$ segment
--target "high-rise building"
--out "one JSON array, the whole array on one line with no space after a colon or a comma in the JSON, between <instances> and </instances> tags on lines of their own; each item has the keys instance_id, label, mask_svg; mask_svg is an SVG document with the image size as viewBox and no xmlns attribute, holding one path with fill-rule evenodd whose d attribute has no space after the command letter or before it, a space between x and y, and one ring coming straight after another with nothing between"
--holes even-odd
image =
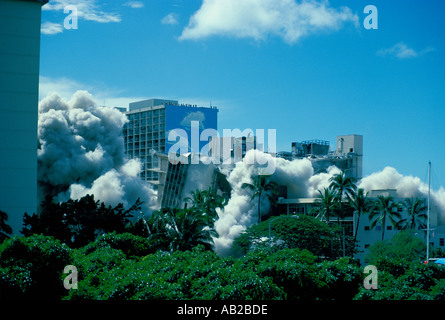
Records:
<instances>
[{"instance_id":1,"label":"high-rise building","mask_svg":"<svg viewBox=\"0 0 445 320\"><path fill-rule=\"evenodd\" d=\"M19 234L23 226L23 216L24 212L31 214L35 213L37 209L37 138L39 71L41 15L41 6L45 4L47 0L0 0L0 138L2 142L0 146L0 209L8 214L9 218L7 222L13 229L13 234Z\"/></svg>"},{"instance_id":2,"label":"high-rise building","mask_svg":"<svg viewBox=\"0 0 445 320\"><path fill-rule=\"evenodd\" d=\"M149 99L128 104L130 110L126 112L129 122L125 125L123 129L125 148L125 152L129 158L139 158L143 165L140 175L142 179L155 185L159 184L160 174L160 162L159 157L154 153L169 153L170 148L175 147L176 153L176 146L182 143L181 148L181 153L193 152L198 153L201 149L209 141L200 141L200 135L206 129L210 129L217 130L217 117L218 109L215 107L199 107L195 105L185 104L180 104L177 100L154 99ZM174 133L173 135L176 139L180 134L180 138L172 142L168 138L170 132ZM195 127L197 131L193 131Z\"/></svg>"}]
</instances>

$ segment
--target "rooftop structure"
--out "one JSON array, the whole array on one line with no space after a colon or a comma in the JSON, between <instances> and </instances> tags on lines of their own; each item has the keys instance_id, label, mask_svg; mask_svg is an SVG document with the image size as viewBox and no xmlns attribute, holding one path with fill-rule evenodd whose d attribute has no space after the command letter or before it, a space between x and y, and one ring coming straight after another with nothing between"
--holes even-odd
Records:
<instances>
[{"instance_id":1,"label":"rooftop structure","mask_svg":"<svg viewBox=\"0 0 445 320\"><path fill-rule=\"evenodd\" d=\"M329 167L333 165L346 172L347 176L353 177L357 180L361 180L363 170L362 166L363 150L363 136L353 134L351 135L345 135L337 136L337 146L335 150L331 152L329 141L321 140L311 140L299 142L292 142L292 149L291 153L287 152L281 152L277 154L277 156L290 160L298 158L307 158L311 161L314 168L314 173L326 172Z\"/></svg>"}]
</instances>

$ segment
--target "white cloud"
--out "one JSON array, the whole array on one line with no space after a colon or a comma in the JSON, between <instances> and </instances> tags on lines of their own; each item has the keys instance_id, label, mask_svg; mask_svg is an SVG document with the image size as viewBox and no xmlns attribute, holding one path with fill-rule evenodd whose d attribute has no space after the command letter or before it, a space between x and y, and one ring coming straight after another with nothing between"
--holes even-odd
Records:
<instances>
[{"instance_id":1,"label":"white cloud","mask_svg":"<svg viewBox=\"0 0 445 320\"><path fill-rule=\"evenodd\" d=\"M201 111L197 111L195 112L191 112L186 116L183 119L180 124L181 126L191 128L191 123L192 121L196 121L199 122L200 129L205 129L203 123L204 120L205 122L205 115Z\"/></svg>"},{"instance_id":2,"label":"white cloud","mask_svg":"<svg viewBox=\"0 0 445 320\"><path fill-rule=\"evenodd\" d=\"M148 97L136 97L126 96L122 91L113 89L113 88L100 87L78 82L72 79L66 78L55 78L40 76L39 81L39 101L45 98L51 93L55 92L61 97L68 100L72 97L74 93L80 90L85 90L92 94L94 100L98 105L102 105L116 107L128 107L129 103L146 99Z\"/></svg>"},{"instance_id":3,"label":"white cloud","mask_svg":"<svg viewBox=\"0 0 445 320\"><path fill-rule=\"evenodd\" d=\"M252 38L256 40L263 40L269 35L276 35L282 37L287 43L296 43L301 37L322 31L339 30L345 22L352 22L358 27L358 16L351 11L349 7L332 8L328 1L306 0L299 2L292 0L204 0L202 6L191 18L188 25L183 31L179 40L195 40L217 35L241 38Z\"/></svg>"},{"instance_id":4,"label":"white cloud","mask_svg":"<svg viewBox=\"0 0 445 320\"><path fill-rule=\"evenodd\" d=\"M79 0L75 1L69 0L52 0L42 7L43 10L52 11L64 11L65 6L75 6L77 10L77 15L79 19L81 19L103 23L116 22L120 22L121 18L119 14L115 13L111 13L105 12L101 10L99 5L96 4L96 0Z\"/></svg>"},{"instance_id":5,"label":"white cloud","mask_svg":"<svg viewBox=\"0 0 445 320\"><path fill-rule=\"evenodd\" d=\"M127 1L127 2L123 4L123 6L127 6L133 8L143 8L144 6L143 2L139 1Z\"/></svg>"},{"instance_id":6,"label":"white cloud","mask_svg":"<svg viewBox=\"0 0 445 320\"><path fill-rule=\"evenodd\" d=\"M41 26L41 34L52 35L64 32L63 31L63 27L62 24L49 22L43 22Z\"/></svg>"},{"instance_id":7,"label":"white cloud","mask_svg":"<svg viewBox=\"0 0 445 320\"><path fill-rule=\"evenodd\" d=\"M403 59L414 58L434 50L432 47L428 47L420 51L417 51L409 47L403 42L399 42L392 47L387 49L381 49L376 53L379 55L383 56L390 55L400 59Z\"/></svg>"},{"instance_id":8,"label":"white cloud","mask_svg":"<svg viewBox=\"0 0 445 320\"><path fill-rule=\"evenodd\" d=\"M170 13L161 20L161 23L167 25L174 25L178 24L177 16L178 15L174 13Z\"/></svg>"}]
</instances>

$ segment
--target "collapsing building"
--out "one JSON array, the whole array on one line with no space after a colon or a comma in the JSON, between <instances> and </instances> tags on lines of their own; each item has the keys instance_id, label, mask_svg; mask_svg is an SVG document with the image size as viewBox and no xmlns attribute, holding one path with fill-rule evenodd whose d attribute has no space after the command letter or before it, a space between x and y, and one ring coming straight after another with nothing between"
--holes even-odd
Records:
<instances>
[{"instance_id":1,"label":"collapsing building","mask_svg":"<svg viewBox=\"0 0 445 320\"><path fill-rule=\"evenodd\" d=\"M182 154L174 160L170 159L166 153L154 153L159 160L159 168L153 170L159 174L158 191L158 202L161 207L184 207L186 198L194 191L198 189L203 190L210 188L220 195L228 199L230 196L231 187L227 180L225 175L221 173L219 167L211 163L207 164L201 163L193 164L191 159L194 155L192 153Z\"/></svg>"},{"instance_id":2,"label":"collapsing building","mask_svg":"<svg viewBox=\"0 0 445 320\"><path fill-rule=\"evenodd\" d=\"M193 145L190 141L193 137L193 123L198 124L199 136L205 129L217 130L217 117L218 109L214 107L200 107L189 104L180 104L177 100L155 99L149 99L130 103L129 111L125 112L129 121L123 129L125 152L129 158L138 158L142 162L141 179L153 184L158 193L158 204L162 207L183 207L185 198L190 196L191 191L198 189L203 190L210 187L216 190L222 195L230 194L229 186L225 178L213 164L207 165L196 160L196 164L190 165L192 159L204 146L204 142L200 141L195 147L196 151L192 149ZM181 145L181 150L186 150L169 158L170 149L179 142L168 140L171 131L180 137L179 143L185 142L185 146Z\"/></svg>"}]
</instances>

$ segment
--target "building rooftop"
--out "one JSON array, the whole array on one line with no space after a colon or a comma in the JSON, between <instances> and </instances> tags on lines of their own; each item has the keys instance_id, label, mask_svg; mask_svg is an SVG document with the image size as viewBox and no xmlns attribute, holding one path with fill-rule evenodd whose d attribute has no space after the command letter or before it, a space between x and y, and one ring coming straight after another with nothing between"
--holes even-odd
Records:
<instances>
[{"instance_id":1,"label":"building rooftop","mask_svg":"<svg viewBox=\"0 0 445 320\"><path fill-rule=\"evenodd\" d=\"M41 3L43 5L49 2L47 1L49 0L23 0L21 1L36 2Z\"/></svg>"},{"instance_id":2,"label":"building rooftop","mask_svg":"<svg viewBox=\"0 0 445 320\"><path fill-rule=\"evenodd\" d=\"M155 98L151 98L153 99L140 100L142 101L131 102L129 105L129 112L134 111L150 108L161 107L167 105L171 105L180 107L201 108L210 109L214 109L218 110L216 106L203 107L199 107L195 104L187 104L179 103L178 100L161 99Z\"/></svg>"}]
</instances>

